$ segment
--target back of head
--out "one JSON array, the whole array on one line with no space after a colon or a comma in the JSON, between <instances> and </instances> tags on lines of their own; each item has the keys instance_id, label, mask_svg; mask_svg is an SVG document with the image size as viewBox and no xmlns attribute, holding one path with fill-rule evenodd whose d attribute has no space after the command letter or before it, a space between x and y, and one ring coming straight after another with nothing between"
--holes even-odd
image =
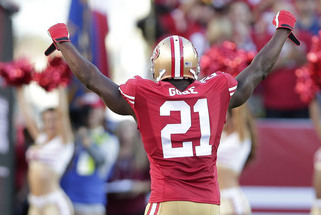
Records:
<instances>
[{"instance_id":1,"label":"back of head","mask_svg":"<svg viewBox=\"0 0 321 215\"><path fill-rule=\"evenodd\" d=\"M165 79L192 79L196 80L199 72L199 61L198 54L195 48L191 42L183 37L174 35L175 36L170 36L164 39L157 44L153 52L151 59L151 70L153 74L153 78L157 81Z\"/></svg>"}]
</instances>

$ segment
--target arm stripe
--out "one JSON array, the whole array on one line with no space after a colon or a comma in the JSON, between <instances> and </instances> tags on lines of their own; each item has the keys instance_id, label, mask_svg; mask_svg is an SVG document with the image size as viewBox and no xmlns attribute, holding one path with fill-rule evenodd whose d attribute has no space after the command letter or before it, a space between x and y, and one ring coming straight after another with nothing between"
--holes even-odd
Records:
<instances>
[{"instance_id":1,"label":"arm stripe","mask_svg":"<svg viewBox=\"0 0 321 215\"><path fill-rule=\"evenodd\" d=\"M228 89L230 90L228 91L231 91L236 90L237 86L237 85Z\"/></svg>"},{"instance_id":2,"label":"arm stripe","mask_svg":"<svg viewBox=\"0 0 321 215\"><path fill-rule=\"evenodd\" d=\"M119 88L120 92L127 98L133 100L135 100L135 97L131 96L128 95L123 92L119 86Z\"/></svg>"}]
</instances>

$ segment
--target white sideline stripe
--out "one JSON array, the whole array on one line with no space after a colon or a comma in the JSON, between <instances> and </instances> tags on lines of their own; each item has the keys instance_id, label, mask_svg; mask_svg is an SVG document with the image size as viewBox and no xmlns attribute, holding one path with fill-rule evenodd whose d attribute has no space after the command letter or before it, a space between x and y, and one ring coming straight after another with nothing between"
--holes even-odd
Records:
<instances>
[{"instance_id":1,"label":"white sideline stripe","mask_svg":"<svg viewBox=\"0 0 321 215\"><path fill-rule=\"evenodd\" d=\"M314 199L314 191L312 187L283 187L261 186L242 186L243 191L248 198L253 209L260 209L258 208L267 209L290 209L294 210L297 209L310 210L311 206Z\"/></svg>"},{"instance_id":2,"label":"white sideline stripe","mask_svg":"<svg viewBox=\"0 0 321 215\"><path fill-rule=\"evenodd\" d=\"M128 94L123 93L123 92L119 86L119 88L120 92L127 98L133 100L135 100L135 97L127 95Z\"/></svg>"},{"instance_id":3,"label":"white sideline stripe","mask_svg":"<svg viewBox=\"0 0 321 215\"><path fill-rule=\"evenodd\" d=\"M180 77L180 45L178 36L173 36L174 44L175 64L175 77Z\"/></svg>"},{"instance_id":4,"label":"white sideline stripe","mask_svg":"<svg viewBox=\"0 0 321 215\"><path fill-rule=\"evenodd\" d=\"M236 86L229 88L229 91L232 91L236 89L238 87Z\"/></svg>"},{"instance_id":5,"label":"white sideline stripe","mask_svg":"<svg viewBox=\"0 0 321 215\"><path fill-rule=\"evenodd\" d=\"M152 207L150 212L149 215L154 215L155 211L156 211L157 203L152 203L152 206L150 207Z\"/></svg>"},{"instance_id":6,"label":"white sideline stripe","mask_svg":"<svg viewBox=\"0 0 321 215\"><path fill-rule=\"evenodd\" d=\"M252 215L310 215L310 213L306 213L292 212L291 213L285 212L252 212Z\"/></svg>"},{"instance_id":7,"label":"white sideline stripe","mask_svg":"<svg viewBox=\"0 0 321 215\"><path fill-rule=\"evenodd\" d=\"M231 97L235 92L235 91L231 93L230 94Z\"/></svg>"}]
</instances>

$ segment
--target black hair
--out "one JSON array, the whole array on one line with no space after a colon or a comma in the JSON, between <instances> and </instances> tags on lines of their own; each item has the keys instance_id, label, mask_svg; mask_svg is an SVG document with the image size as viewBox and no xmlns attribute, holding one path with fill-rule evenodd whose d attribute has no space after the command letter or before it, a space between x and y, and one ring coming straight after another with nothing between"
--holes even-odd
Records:
<instances>
[{"instance_id":1,"label":"black hair","mask_svg":"<svg viewBox=\"0 0 321 215\"><path fill-rule=\"evenodd\" d=\"M70 110L70 117L72 125L72 126L76 131L79 127L86 126L87 128L88 123L88 119L90 110L90 106L86 106L88 105L82 107L72 108Z\"/></svg>"}]
</instances>

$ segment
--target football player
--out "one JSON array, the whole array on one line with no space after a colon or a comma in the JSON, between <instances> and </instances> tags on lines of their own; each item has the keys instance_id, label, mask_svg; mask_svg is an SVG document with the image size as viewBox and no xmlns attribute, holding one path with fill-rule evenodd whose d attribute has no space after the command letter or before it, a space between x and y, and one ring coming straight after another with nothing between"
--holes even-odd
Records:
<instances>
[{"instance_id":1,"label":"football player","mask_svg":"<svg viewBox=\"0 0 321 215\"><path fill-rule=\"evenodd\" d=\"M273 22L277 29L271 39L257 55L249 66L234 79L229 74L213 71L214 73L200 80L197 77L200 68L198 54L191 42L181 36L170 36L158 43L151 58L151 65L154 81L136 76L119 86L100 72L97 68L79 53L69 40L67 26L61 22L49 28L49 34L54 41L44 54L48 55L56 49L61 51L73 73L86 87L95 92L101 97L110 110L118 114L133 116L141 133L142 138L150 163L151 187L151 193L145 214L172 215L181 215L219 214L220 195L218 185L216 171L216 154L228 108L233 108L241 105L248 99L257 85L268 75L276 61L288 36L295 44L300 44L292 32L296 19L291 13L282 10L274 17Z\"/></svg>"}]
</instances>

